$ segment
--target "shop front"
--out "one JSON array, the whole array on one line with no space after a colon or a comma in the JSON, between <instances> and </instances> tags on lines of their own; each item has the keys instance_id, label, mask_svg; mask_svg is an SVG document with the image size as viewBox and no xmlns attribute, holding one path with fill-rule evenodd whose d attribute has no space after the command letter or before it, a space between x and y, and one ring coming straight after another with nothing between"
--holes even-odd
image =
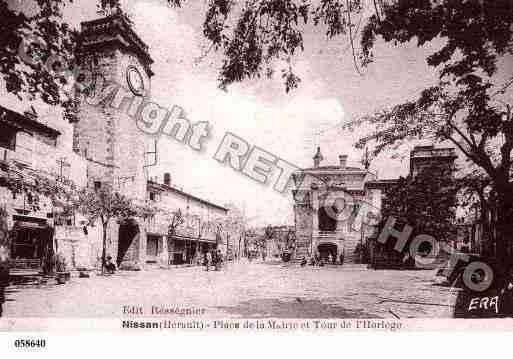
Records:
<instances>
[{"instance_id":1,"label":"shop front","mask_svg":"<svg viewBox=\"0 0 513 359\"><path fill-rule=\"evenodd\" d=\"M208 251L216 249L216 242L208 239L201 239L177 236L173 236L169 238L169 263L174 265L187 264L193 264L198 257L197 253L201 256Z\"/></svg>"},{"instance_id":2,"label":"shop front","mask_svg":"<svg viewBox=\"0 0 513 359\"><path fill-rule=\"evenodd\" d=\"M53 228L49 225L45 219L35 217L21 216L13 215L13 226L10 233L11 239L11 268L15 270L30 270L40 272L47 272L52 270L52 262L55 252L53 240Z\"/></svg>"}]
</instances>

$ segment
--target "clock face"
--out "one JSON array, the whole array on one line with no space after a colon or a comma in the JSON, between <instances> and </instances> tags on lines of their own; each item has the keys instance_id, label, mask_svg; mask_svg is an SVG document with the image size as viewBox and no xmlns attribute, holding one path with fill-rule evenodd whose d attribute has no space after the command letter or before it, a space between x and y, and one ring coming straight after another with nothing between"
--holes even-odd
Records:
<instances>
[{"instance_id":1,"label":"clock face","mask_svg":"<svg viewBox=\"0 0 513 359\"><path fill-rule=\"evenodd\" d=\"M134 66L129 66L126 73L127 81L128 85L130 89L134 94L138 96L142 96L144 91L144 81L142 76L138 69Z\"/></svg>"}]
</instances>

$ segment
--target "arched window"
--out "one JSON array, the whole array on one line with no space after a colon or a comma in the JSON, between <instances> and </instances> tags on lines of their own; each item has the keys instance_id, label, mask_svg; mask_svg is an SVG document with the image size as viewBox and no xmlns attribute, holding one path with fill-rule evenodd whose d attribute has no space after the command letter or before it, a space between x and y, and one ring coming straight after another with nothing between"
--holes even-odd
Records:
<instances>
[{"instance_id":1,"label":"arched window","mask_svg":"<svg viewBox=\"0 0 513 359\"><path fill-rule=\"evenodd\" d=\"M337 219L333 218L335 213L337 213L336 208L332 208L328 212L324 206L321 206L318 211L318 216L319 230L322 231L336 231L337 227Z\"/></svg>"}]
</instances>

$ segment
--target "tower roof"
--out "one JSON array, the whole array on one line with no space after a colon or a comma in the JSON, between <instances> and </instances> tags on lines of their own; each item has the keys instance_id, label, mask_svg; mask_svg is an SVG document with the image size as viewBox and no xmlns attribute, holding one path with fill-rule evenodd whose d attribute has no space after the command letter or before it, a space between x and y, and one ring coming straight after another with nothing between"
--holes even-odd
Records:
<instances>
[{"instance_id":1,"label":"tower roof","mask_svg":"<svg viewBox=\"0 0 513 359\"><path fill-rule=\"evenodd\" d=\"M150 77L154 74L150 67L154 62L149 53L149 47L135 32L130 24L122 14L115 14L109 16L81 23L81 30L80 39L82 51L87 52L110 45L116 45L134 52L141 60L144 65L147 72Z\"/></svg>"}]
</instances>

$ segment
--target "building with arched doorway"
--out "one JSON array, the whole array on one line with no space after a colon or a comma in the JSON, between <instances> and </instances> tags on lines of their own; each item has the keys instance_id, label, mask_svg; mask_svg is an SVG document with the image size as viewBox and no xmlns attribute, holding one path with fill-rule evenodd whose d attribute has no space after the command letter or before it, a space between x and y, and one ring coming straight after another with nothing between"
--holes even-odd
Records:
<instances>
[{"instance_id":1,"label":"building with arched doorway","mask_svg":"<svg viewBox=\"0 0 513 359\"><path fill-rule=\"evenodd\" d=\"M377 261L385 267L403 259L398 253L389 253L375 246L378 221L374 220L369 221L369 214L374 215L374 219L379 219L383 200L388 188L396 184L399 179L378 179L376 175L366 169L348 166L346 154L339 156L339 165L320 165L323 158L320 147L314 157L314 166L297 171L293 176L295 187L293 191L296 234L296 258L316 256L326 259L330 257L339 259L342 253L346 262L354 262L359 255L355 251L359 243L368 248L372 266ZM416 176L422 169L432 165L452 167L457 156L453 148L436 148L430 146L416 146L410 153L410 163L409 176Z\"/></svg>"},{"instance_id":2,"label":"building with arched doorway","mask_svg":"<svg viewBox=\"0 0 513 359\"><path fill-rule=\"evenodd\" d=\"M351 220L359 207L362 201L366 200L365 182L376 180L376 175L365 169L347 165L348 155L339 155L339 165L320 165L323 158L319 147L314 157L314 166L297 171L293 176L295 187L293 191L296 238L296 251L295 256L298 260L303 257L317 256L326 260L330 258L336 262L340 262L341 256L344 256L344 262L350 262L354 261L354 250L362 238L362 233L351 226Z\"/></svg>"}]
</instances>

